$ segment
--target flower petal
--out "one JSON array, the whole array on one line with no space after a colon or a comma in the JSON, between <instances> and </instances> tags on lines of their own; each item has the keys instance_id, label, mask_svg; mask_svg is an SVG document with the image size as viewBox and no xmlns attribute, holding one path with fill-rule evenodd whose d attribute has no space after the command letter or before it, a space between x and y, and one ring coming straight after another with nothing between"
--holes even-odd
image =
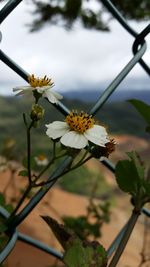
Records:
<instances>
[{"instance_id":1,"label":"flower petal","mask_svg":"<svg viewBox=\"0 0 150 267\"><path fill-rule=\"evenodd\" d=\"M38 157L34 157L36 164L40 166L46 166L48 163L48 159L46 158L42 160L41 161Z\"/></svg>"},{"instance_id":2,"label":"flower petal","mask_svg":"<svg viewBox=\"0 0 150 267\"><path fill-rule=\"evenodd\" d=\"M57 92L55 91L51 91L55 97L59 100L63 98L63 96Z\"/></svg>"},{"instance_id":3,"label":"flower petal","mask_svg":"<svg viewBox=\"0 0 150 267\"><path fill-rule=\"evenodd\" d=\"M47 85L40 87L37 86L35 89L40 93L46 92L46 91L51 89L54 85L53 84L51 85Z\"/></svg>"},{"instance_id":4,"label":"flower petal","mask_svg":"<svg viewBox=\"0 0 150 267\"><path fill-rule=\"evenodd\" d=\"M108 140L108 135L105 128L101 126L97 125L94 125L94 127L87 130L84 134L85 137L90 141L95 144L99 145L100 146L104 146L105 148L105 144L108 142L109 138Z\"/></svg>"},{"instance_id":5,"label":"flower petal","mask_svg":"<svg viewBox=\"0 0 150 267\"><path fill-rule=\"evenodd\" d=\"M13 88L13 92L25 90L33 90L33 87L29 86L21 86Z\"/></svg>"},{"instance_id":6,"label":"flower petal","mask_svg":"<svg viewBox=\"0 0 150 267\"><path fill-rule=\"evenodd\" d=\"M33 91L33 87L29 86L21 86L23 87L19 87L13 88L13 92L15 92L20 91L16 94L14 95L17 96L18 96L30 93Z\"/></svg>"},{"instance_id":7,"label":"flower petal","mask_svg":"<svg viewBox=\"0 0 150 267\"><path fill-rule=\"evenodd\" d=\"M24 95L31 94L32 91L30 90L23 90L21 91L16 94L15 95L15 96L19 96Z\"/></svg>"},{"instance_id":8,"label":"flower petal","mask_svg":"<svg viewBox=\"0 0 150 267\"><path fill-rule=\"evenodd\" d=\"M58 103L58 99L59 100L63 98L60 94L50 90L46 90L43 95L43 96L48 98L48 100L52 103Z\"/></svg>"},{"instance_id":9,"label":"flower petal","mask_svg":"<svg viewBox=\"0 0 150 267\"><path fill-rule=\"evenodd\" d=\"M86 147L86 146L88 143L88 141L86 137L82 134L80 134L74 131L69 131L69 132L62 136L60 140L61 143L66 146L78 149L82 149L82 148Z\"/></svg>"},{"instance_id":10,"label":"flower petal","mask_svg":"<svg viewBox=\"0 0 150 267\"><path fill-rule=\"evenodd\" d=\"M38 93L43 94L45 92L45 88L43 87L37 87L35 88Z\"/></svg>"},{"instance_id":11,"label":"flower petal","mask_svg":"<svg viewBox=\"0 0 150 267\"><path fill-rule=\"evenodd\" d=\"M62 136L69 131L69 127L66 122L56 121L54 122L46 125L47 129L48 128L46 132L46 133L50 138L55 139L56 139Z\"/></svg>"}]
</instances>

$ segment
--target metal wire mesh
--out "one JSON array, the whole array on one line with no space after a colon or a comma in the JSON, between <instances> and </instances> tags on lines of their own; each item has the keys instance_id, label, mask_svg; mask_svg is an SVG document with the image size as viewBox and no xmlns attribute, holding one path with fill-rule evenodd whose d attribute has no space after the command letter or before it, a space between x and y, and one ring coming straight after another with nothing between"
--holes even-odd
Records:
<instances>
[{"instance_id":1,"label":"metal wire mesh","mask_svg":"<svg viewBox=\"0 0 150 267\"><path fill-rule=\"evenodd\" d=\"M149 66L145 63L142 57L146 51L146 43L144 39L150 32L150 24L139 34L135 32L133 28L130 27L126 21L112 3L111 1L107 0L101 0L102 3L124 28L130 34L134 37L134 42L132 48L133 52L133 56L129 62L105 90L102 94L89 112L91 115L95 115L101 108L106 102L110 96L117 88L120 83L121 83L138 62L148 75L150 75L150 70ZM62 163L58 169L48 178L49 184L45 188L45 190L41 189L37 192L35 196L31 199L29 203L20 213L12 223L12 228L14 232L10 241L4 251L0 255L0 264L6 258L14 246L17 239L27 243L52 255L57 258L62 259L62 254L49 247L42 243L29 237L17 232L15 229L26 217L39 202L56 181L52 179L63 171L70 162L71 158L67 157ZM0 59L9 67L25 80L27 81L28 73L17 64L7 55L0 49ZM0 22L2 23L17 6L23 0L9 0L6 4L0 11ZM109 257L114 252L120 241L129 221L128 221L118 234L117 236L107 251ZM68 107L67 107L60 102L56 105L55 103L54 106L64 115L68 115L69 111ZM103 160L102 162L110 171L115 172L115 167L111 161L107 160ZM0 214L6 218L10 215L4 211L3 208L0 208ZM150 211L143 207L142 211L146 216L150 217Z\"/></svg>"}]
</instances>

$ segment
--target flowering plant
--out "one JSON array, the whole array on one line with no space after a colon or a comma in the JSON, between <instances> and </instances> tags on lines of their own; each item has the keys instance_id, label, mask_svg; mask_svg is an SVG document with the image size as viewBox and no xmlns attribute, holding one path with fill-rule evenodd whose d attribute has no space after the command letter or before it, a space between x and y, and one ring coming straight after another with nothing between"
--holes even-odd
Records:
<instances>
[{"instance_id":1,"label":"flowering plant","mask_svg":"<svg viewBox=\"0 0 150 267\"><path fill-rule=\"evenodd\" d=\"M55 182L66 174L79 167L92 158L96 158L102 161L112 153L115 149L116 143L114 139L110 138L106 128L94 119L94 117L84 111L71 111L67 110L64 121L55 121L46 123L44 133L52 144L52 149L49 157L43 154L39 154L35 156L32 155L32 146L31 137L32 129L40 128L40 123L43 119L45 115L45 111L42 105L39 103L41 98L45 98L51 103L57 106L60 106L61 95L51 90L54 84L46 75L44 78L36 78L33 74L28 77L29 86L17 87L12 90L17 93L20 97L26 94L32 94L34 100L29 113L23 113L23 119L26 131L27 144L26 157L24 164L24 168L19 171L19 175L27 178L27 185L21 197L7 219L0 221L0 233L8 233L18 225L29 213L55 183ZM143 164L138 154L134 151L128 153L129 160L119 161L116 166L116 180L121 190L131 195L134 208L131 216L130 221L112 260L108 267L115 267L121 255L144 205L150 201L150 183ZM43 218L52 230L65 251L63 258L65 265L69 267L79 267L77 266L89 267L93 266L98 267L104 267L108 266L108 254L103 246L98 241L87 241L78 236L67 227L59 224L53 219L45 215ZM92 231L96 236L100 236L98 225L102 217L99 212L99 207L93 204L89 208L92 215L96 216L95 226L97 231L95 234L95 228L91 231L91 223L84 217L78 219L87 226L84 230L88 230L88 236ZM150 115L150 107L136 101L132 99L131 103L135 106L148 122L147 111ZM25 201L29 196L33 189L37 189L27 204L22 208ZM6 163L3 157L1 157L1 164L4 168ZM51 174L47 179L43 176L48 170ZM59 167L54 164L59 162ZM149 124L146 130L149 131ZM6 205L5 201L1 201ZM83 234L87 235L87 231Z\"/></svg>"}]
</instances>

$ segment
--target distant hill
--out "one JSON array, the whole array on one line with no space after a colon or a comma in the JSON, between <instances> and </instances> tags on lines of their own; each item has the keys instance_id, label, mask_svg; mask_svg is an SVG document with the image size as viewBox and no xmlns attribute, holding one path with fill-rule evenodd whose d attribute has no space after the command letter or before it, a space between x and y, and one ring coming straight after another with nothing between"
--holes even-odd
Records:
<instances>
[{"instance_id":1,"label":"distant hill","mask_svg":"<svg viewBox=\"0 0 150 267\"><path fill-rule=\"evenodd\" d=\"M102 108L96 115L96 119L102 124L109 127L108 128L109 133L114 134L129 134L147 138L150 136L145 133L145 129L146 125L144 121L136 111L129 103L124 101L125 102L113 102L105 104ZM28 112L29 115L30 113L32 103L31 99L12 97L0 97L0 151L2 148L2 143L6 138L11 137L17 140L17 144L19 152L20 153L25 150L26 140L26 134L22 116L23 112ZM41 103L45 109L45 117L41 123L41 127L37 129L33 129L33 135L32 139L33 147L36 151L49 151L50 147L50 142L49 138L45 134L46 129L45 124L49 123L55 120L64 120L64 116L54 107L49 103L43 99ZM70 99L65 99L64 97L63 103L71 109L83 110L87 112L93 105L93 103Z\"/></svg>"},{"instance_id":2,"label":"distant hill","mask_svg":"<svg viewBox=\"0 0 150 267\"><path fill-rule=\"evenodd\" d=\"M133 89L129 90L125 89L123 91L120 87L120 90L116 90L110 97L108 101L109 102L116 102L125 101L125 100L134 98L139 99L150 104L150 90L137 90ZM76 99L80 100L84 102L95 102L100 96L103 92L103 90L102 89L98 90L94 89L92 90L88 90L84 89L82 90L75 90L63 93L64 96L69 99Z\"/></svg>"}]
</instances>

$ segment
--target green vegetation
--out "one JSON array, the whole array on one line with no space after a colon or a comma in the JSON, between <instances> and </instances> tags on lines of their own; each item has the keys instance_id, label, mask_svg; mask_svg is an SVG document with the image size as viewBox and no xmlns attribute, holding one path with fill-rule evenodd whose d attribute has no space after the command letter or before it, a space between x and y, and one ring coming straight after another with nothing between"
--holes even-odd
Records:
<instances>
[{"instance_id":1,"label":"green vegetation","mask_svg":"<svg viewBox=\"0 0 150 267\"><path fill-rule=\"evenodd\" d=\"M1 147L3 142L7 138L12 137L17 140L17 151L24 155L26 140L25 129L22 116L23 112L31 111L32 99L22 98L0 97L0 141ZM131 134L148 138L148 134L143 134L143 129L146 125L144 121L139 116L134 108L129 103L125 102L120 102L118 103L113 103L107 104L100 110L96 116L96 118L101 123L109 127L108 130L111 134ZM50 104L47 101L43 100L41 104L46 108L45 116L40 128L33 130L33 135L32 139L33 147L33 152L35 153L43 151L47 153L49 152L50 146L49 138L44 134L41 135L41 133L45 133L45 124L53 121L54 120L63 120L64 118L62 114L58 111ZM71 109L76 109L88 111L92 106L94 104L88 103L84 103L80 101L76 100L65 100L64 103Z\"/></svg>"},{"instance_id":2,"label":"green vegetation","mask_svg":"<svg viewBox=\"0 0 150 267\"><path fill-rule=\"evenodd\" d=\"M83 166L78 169L77 169L66 175L61 179L59 183L60 183L61 187L70 192L75 192L79 194L86 195L91 195L91 191L93 190L93 185L95 186L96 184L96 189L94 193L94 195L98 197L104 193L108 192L110 189L111 188L107 185L105 180L102 174L98 173L98 171L90 170L87 167Z\"/></svg>"},{"instance_id":3,"label":"green vegetation","mask_svg":"<svg viewBox=\"0 0 150 267\"><path fill-rule=\"evenodd\" d=\"M36 31L41 29L45 24L49 25L61 25L67 29L71 29L74 25L78 20L83 28L92 29L104 31L109 31L109 19L111 16L104 7L99 0L95 0L96 5L97 9L92 8L93 0L65 0L57 1L49 0L44 3L41 1L33 1L34 11L33 10L34 18L30 27L31 31ZM133 19L138 21L143 20L148 20L150 16L150 9L149 0L138 0L134 1L124 0L114 0L112 1L115 6L121 13L126 19ZM106 18L104 19L106 12L109 17L106 21Z\"/></svg>"},{"instance_id":4,"label":"green vegetation","mask_svg":"<svg viewBox=\"0 0 150 267\"><path fill-rule=\"evenodd\" d=\"M22 115L25 111L28 115L30 112L32 103L32 99L28 98L5 97L0 97L0 151L4 150L3 149L4 143L7 138L14 138L16 141L16 145L13 153L18 161L22 162L26 155L26 133ZM114 103L106 104L96 116L96 120L99 120L103 125L109 126L108 131L112 134L131 134L145 137L149 135L143 135L143 130L146 126L142 119L137 113L133 106L126 102L123 103ZM105 192L109 192L109 188L101 174L92 171L83 166L83 167L72 172L68 174L59 181L60 186L65 189L71 192L75 192L79 194L83 194L90 195L92 186L96 181L98 179L96 195L99 196ZM63 120L64 118L62 114L49 103L43 99L40 104L45 108L45 116L42 123L41 122L41 127L32 130L32 156L42 153L50 157L51 145L50 139L46 136L45 131L46 131L45 124L53 121L54 120ZM84 103L77 100L65 100L64 103L66 105L71 109L75 109L87 111L91 108L93 104L89 103Z\"/></svg>"}]
</instances>

